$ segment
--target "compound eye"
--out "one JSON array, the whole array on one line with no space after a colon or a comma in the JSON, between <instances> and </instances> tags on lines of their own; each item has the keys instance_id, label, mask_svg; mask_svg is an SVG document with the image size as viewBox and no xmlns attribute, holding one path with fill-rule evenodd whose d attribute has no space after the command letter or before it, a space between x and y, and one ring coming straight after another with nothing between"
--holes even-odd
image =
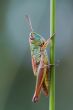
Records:
<instances>
[{"instance_id":1,"label":"compound eye","mask_svg":"<svg viewBox=\"0 0 73 110\"><path fill-rule=\"evenodd\" d=\"M30 35L30 40L34 40L34 34L32 32Z\"/></svg>"},{"instance_id":2,"label":"compound eye","mask_svg":"<svg viewBox=\"0 0 73 110\"><path fill-rule=\"evenodd\" d=\"M30 40L34 40L34 37L30 37Z\"/></svg>"}]
</instances>

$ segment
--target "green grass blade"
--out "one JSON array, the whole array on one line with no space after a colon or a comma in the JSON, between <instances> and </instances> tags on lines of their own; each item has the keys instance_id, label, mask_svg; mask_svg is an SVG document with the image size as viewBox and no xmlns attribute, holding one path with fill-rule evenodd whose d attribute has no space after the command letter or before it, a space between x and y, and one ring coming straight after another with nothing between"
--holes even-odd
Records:
<instances>
[{"instance_id":1,"label":"green grass blade","mask_svg":"<svg viewBox=\"0 0 73 110\"><path fill-rule=\"evenodd\" d=\"M55 110L55 67L54 65L51 69L50 75L51 74L50 86L50 90L49 103L49 110ZM56 11L55 7L56 3L56 0L50 0L50 36L52 36L55 32L55 15ZM50 46L50 62L51 64L55 64L55 34L51 41Z\"/></svg>"}]
</instances>

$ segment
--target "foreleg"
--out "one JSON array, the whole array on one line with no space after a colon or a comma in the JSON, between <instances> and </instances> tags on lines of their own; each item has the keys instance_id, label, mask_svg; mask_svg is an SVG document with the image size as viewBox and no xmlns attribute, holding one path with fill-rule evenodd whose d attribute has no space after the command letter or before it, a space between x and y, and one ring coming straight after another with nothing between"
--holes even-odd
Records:
<instances>
[{"instance_id":1,"label":"foreleg","mask_svg":"<svg viewBox=\"0 0 73 110\"><path fill-rule=\"evenodd\" d=\"M42 50L46 49L50 42L52 37L56 34L55 33L50 37L49 38L47 41L45 41L41 48Z\"/></svg>"}]
</instances>

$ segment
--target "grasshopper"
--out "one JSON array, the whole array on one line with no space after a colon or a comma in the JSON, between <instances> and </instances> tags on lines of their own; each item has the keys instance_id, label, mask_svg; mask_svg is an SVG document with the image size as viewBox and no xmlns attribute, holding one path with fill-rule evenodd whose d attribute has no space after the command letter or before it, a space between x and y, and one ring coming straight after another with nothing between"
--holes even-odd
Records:
<instances>
[{"instance_id":1,"label":"grasshopper","mask_svg":"<svg viewBox=\"0 0 73 110\"><path fill-rule=\"evenodd\" d=\"M49 85L50 87L49 81L49 77L48 79L50 72L50 66L53 65L49 63L48 57L46 49L49 44L51 39L54 35L54 33L51 37L50 36L48 40L46 40L40 35L33 31L30 19L28 15L25 16L30 28L29 41L31 53L32 66L34 75L36 76L36 83L35 90L32 100L34 103L38 102L41 91L43 92L45 96L48 96L49 94Z\"/></svg>"}]
</instances>

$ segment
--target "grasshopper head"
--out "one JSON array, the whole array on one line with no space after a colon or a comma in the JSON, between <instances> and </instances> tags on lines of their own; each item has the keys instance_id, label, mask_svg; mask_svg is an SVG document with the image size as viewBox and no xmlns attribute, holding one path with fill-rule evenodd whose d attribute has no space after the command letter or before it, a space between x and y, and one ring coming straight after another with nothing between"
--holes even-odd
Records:
<instances>
[{"instance_id":1,"label":"grasshopper head","mask_svg":"<svg viewBox=\"0 0 73 110\"><path fill-rule=\"evenodd\" d=\"M34 32L31 32L29 36L29 39L30 43L38 46L41 45L41 36L38 34Z\"/></svg>"}]
</instances>

